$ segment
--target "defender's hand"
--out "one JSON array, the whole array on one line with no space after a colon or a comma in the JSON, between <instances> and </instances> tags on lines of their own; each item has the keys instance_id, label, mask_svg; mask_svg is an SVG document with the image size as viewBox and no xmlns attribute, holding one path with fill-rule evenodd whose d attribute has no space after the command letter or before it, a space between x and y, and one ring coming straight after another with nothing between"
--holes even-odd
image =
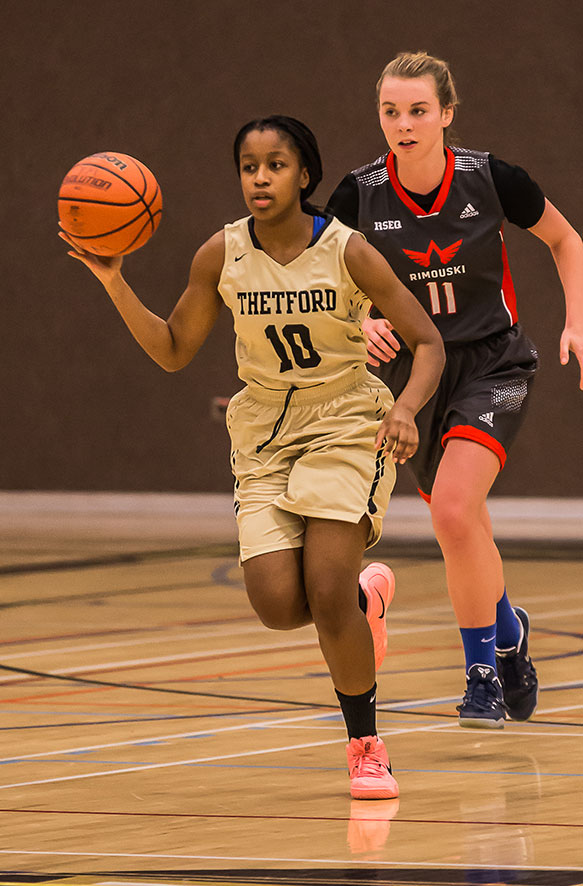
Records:
<instances>
[{"instance_id":1,"label":"defender's hand","mask_svg":"<svg viewBox=\"0 0 583 886\"><path fill-rule=\"evenodd\" d=\"M560 358L561 364L565 365L569 362L570 356L570 352L574 353L580 368L580 389L583 390L583 332L572 327L566 326L561 336L560 343Z\"/></svg>"},{"instance_id":2,"label":"defender's hand","mask_svg":"<svg viewBox=\"0 0 583 886\"><path fill-rule=\"evenodd\" d=\"M388 362L396 357L397 353L400 349L400 343L392 333L393 328L389 321L383 318L379 319L373 319L368 317L363 321L362 328L367 339L368 363L377 367L381 365L379 361Z\"/></svg>"}]
</instances>

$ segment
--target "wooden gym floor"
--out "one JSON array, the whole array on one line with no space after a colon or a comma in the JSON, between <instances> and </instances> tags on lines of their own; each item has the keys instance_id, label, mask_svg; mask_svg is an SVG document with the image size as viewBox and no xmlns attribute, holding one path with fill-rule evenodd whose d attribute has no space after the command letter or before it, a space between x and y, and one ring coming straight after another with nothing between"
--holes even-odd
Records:
<instances>
[{"instance_id":1,"label":"wooden gym floor","mask_svg":"<svg viewBox=\"0 0 583 886\"><path fill-rule=\"evenodd\" d=\"M158 512L147 497L112 511L84 500L36 498L0 499L0 883L59 881L116 886L168 883L245 884L548 884L570 886L583 883L583 615L581 522L563 521L563 532L507 544L506 576L511 598L528 609L532 619L531 648L541 682L539 707L532 721L491 732L459 729L455 709L464 688L462 651L445 590L443 567L427 534L410 532L414 545L386 536L369 558L390 561L397 577L397 591L389 613L389 651L379 677L379 730L389 749L402 793L399 801L350 801L344 754L345 734L313 627L289 633L270 632L259 624L247 601L233 543L233 527L206 501L181 521L180 502Z\"/></svg>"}]
</instances>

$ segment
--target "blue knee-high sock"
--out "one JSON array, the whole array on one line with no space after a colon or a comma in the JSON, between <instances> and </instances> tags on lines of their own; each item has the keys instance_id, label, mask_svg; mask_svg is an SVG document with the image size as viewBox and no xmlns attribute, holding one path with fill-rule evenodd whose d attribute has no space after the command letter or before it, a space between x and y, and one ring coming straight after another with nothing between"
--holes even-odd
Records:
<instances>
[{"instance_id":1,"label":"blue knee-high sock","mask_svg":"<svg viewBox=\"0 0 583 886\"><path fill-rule=\"evenodd\" d=\"M495 650L496 640L496 623L488 626L473 628L460 628L464 649L466 664L466 674L472 665L479 664L490 666L496 668Z\"/></svg>"},{"instance_id":2,"label":"blue knee-high sock","mask_svg":"<svg viewBox=\"0 0 583 886\"><path fill-rule=\"evenodd\" d=\"M508 650L514 648L519 644L521 636L521 625L508 599L505 589L504 593L497 605L496 612L496 647L500 650Z\"/></svg>"}]
</instances>

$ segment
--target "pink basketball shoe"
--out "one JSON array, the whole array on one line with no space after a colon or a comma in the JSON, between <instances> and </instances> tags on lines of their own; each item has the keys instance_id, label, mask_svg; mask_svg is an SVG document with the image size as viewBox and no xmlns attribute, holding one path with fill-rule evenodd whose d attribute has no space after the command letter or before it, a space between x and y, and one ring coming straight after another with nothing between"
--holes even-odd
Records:
<instances>
[{"instance_id":1,"label":"pink basketball shoe","mask_svg":"<svg viewBox=\"0 0 583 886\"><path fill-rule=\"evenodd\" d=\"M368 736L361 738L352 738L346 747L349 773L351 781L351 796L356 799L390 799L398 797L399 793L398 785L392 774L389 760L384 743L378 736Z\"/></svg>"},{"instance_id":2,"label":"pink basketball shoe","mask_svg":"<svg viewBox=\"0 0 583 886\"><path fill-rule=\"evenodd\" d=\"M387 646L386 612L393 598L395 590L395 578L391 569L383 563L370 563L360 574L359 579L360 585L367 599L367 606L366 617L370 627L373 639L375 659L375 669L378 671L385 657Z\"/></svg>"}]
</instances>

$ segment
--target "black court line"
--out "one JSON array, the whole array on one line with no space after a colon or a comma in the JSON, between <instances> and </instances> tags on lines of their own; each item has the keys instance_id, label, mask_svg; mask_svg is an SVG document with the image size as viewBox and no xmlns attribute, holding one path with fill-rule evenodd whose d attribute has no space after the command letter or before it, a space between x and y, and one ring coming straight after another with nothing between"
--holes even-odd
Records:
<instances>
[{"instance_id":1,"label":"black court line","mask_svg":"<svg viewBox=\"0 0 583 886\"><path fill-rule=\"evenodd\" d=\"M438 869L396 869L376 868L360 869L349 866L345 868L301 870L237 870L172 872L171 879L181 879L200 884L246 884L262 884L266 886L313 886L317 884L324 886L345 886L356 883L360 886L400 886L405 883L411 886L456 886L460 884L493 882L515 886L556 886L581 886L581 873L557 870L536 871L510 870L492 868L472 869L469 864L466 870ZM153 876L151 871L145 876L141 872L142 880ZM139 872L132 872L131 877L139 876ZM487 877L487 871L497 878ZM167 876L162 872L161 878Z\"/></svg>"},{"instance_id":2,"label":"black court line","mask_svg":"<svg viewBox=\"0 0 583 886\"><path fill-rule=\"evenodd\" d=\"M534 538L530 539L518 538L508 538L502 539L495 536L496 544L503 558L515 560L548 560L552 561L563 560L581 561L583 557L583 539L556 539ZM372 552L377 559L389 558L409 559L413 561L433 559L442 560L441 550L436 540L432 539L382 538L377 544Z\"/></svg>"},{"instance_id":3,"label":"black court line","mask_svg":"<svg viewBox=\"0 0 583 886\"><path fill-rule=\"evenodd\" d=\"M95 721L78 721L62 723L46 723L17 726L0 726L0 731L13 731L67 728L100 725L110 725L132 723L157 722L162 724L169 721L184 720L190 720L246 716L257 714L266 715L264 714L284 713L288 711L287 707L277 708L222 712L182 715L163 715L156 717L142 717ZM305 709L310 710L310 705L306 703Z\"/></svg>"},{"instance_id":4,"label":"black court line","mask_svg":"<svg viewBox=\"0 0 583 886\"><path fill-rule=\"evenodd\" d=\"M13 808L0 808L0 814L51 815L98 816L107 817L138 818L211 819L257 820L266 821L284 821L349 822L353 818L349 815L341 815L337 816L278 814L228 813L212 813L208 812L192 813L170 812L148 812L101 810L77 810L65 809L59 810L43 808ZM442 824L460 826L487 826L521 828L544 828L583 829L583 823L573 823L494 820L468 819L445 819L409 818L398 816L393 821L403 824L437 825ZM379 818L367 818L366 821L386 821L379 812Z\"/></svg>"},{"instance_id":5,"label":"black court line","mask_svg":"<svg viewBox=\"0 0 583 886\"><path fill-rule=\"evenodd\" d=\"M125 564L134 564L157 558L172 559L185 557L200 558L232 557L238 559L238 545L234 543L211 543L207 545L132 552L66 560L23 563L0 566L0 576L32 573L95 568ZM543 539L497 539L497 545L505 559L542 560L566 560L579 561L583 559L583 541L576 539L547 540ZM441 552L436 540L381 539L375 548L375 556L380 557L387 556L394 559L409 560L413 563L423 560L442 560Z\"/></svg>"},{"instance_id":6,"label":"black court line","mask_svg":"<svg viewBox=\"0 0 583 886\"><path fill-rule=\"evenodd\" d=\"M157 559L206 558L215 558L223 556L237 558L238 550L235 544L211 544L207 546L202 546L157 550L137 551L93 557L23 563L0 566L0 575L14 575L41 572L62 571L103 567L127 564L134 564Z\"/></svg>"},{"instance_id":7,"label":"black court line","mask_svg":"<svg viewBox=\"0 0 583 886\"><path fill-rule=\"evenodd\" d=\"M0 610L47 605L58 603L82 603L86 600L139 595L178 590L188 590L208 586L212 580L209 576L209 579L196 581L173 584L113 590L109 591L104 590L75 594L67 594L21 599L0 603Z\"/></svg>"},{"instance_id":8,"label":"black court line","mask_svg":"<svg viewBox=\"0 0 583 886\"><path fill-rule=\"evenodd\" d=\"M573 870L549 867L545 869L509 868L491 866L473 867L469 864L459 868L419 868L395 867L391 869L368 867L364 868L348 865L344 868L293 869L155 870L113 870L88 873L34 873L0 872L0 886L57 881L72 884L80 881L88 886L95 886L112 879L118 882L146 884L152 882L173 884L198 884L202 886L347 886L352 883L358 886L447 886L494 883L516 886L581 886L583 868Z\"/></svg>"},{"instance_id":9,"label":"black court line","mask_svg":"<svg viewBox=\"0 0 583 886\"><path fill-rule=\"evenodd\" d=\"M50 673L0 664L0 670L48 679L60 680L65 682L76 683L161 693L174 694L198 697L206 697L227 700L237 700L271 704L281 704L299 707L312 707L330 710L336 709L336 705L301 701L245 696L168 688L156 687L145 685L98 680Z\"/></svg>"},{"instance_id":10,"label":"black court line","mask_svg":"<svg viewBox=\"0 0 583 886\"><path fill-rule=\"evenodd\" d=\"M47 679L59 680L65 682L85 684L142 691L210 698L225 700L237 700L268 704L286 705L298 708L310 708L338 711L337 705L307 701L235 695L229 694L167 688L121 682L107 681L56 674L0 664L1 670ZM457 714L426 711L409 710L392 707L383 708L382 705L398 705L400 701L396 700L392 702L379 703L379 713L391 713L407 715L457 719ZM535 720L539 725L583 726L583 723L569 723L558 721ZM567 687L551 687L551 690L570 689L580 687L576 686Z\"/></svg>"}]
</instances>

